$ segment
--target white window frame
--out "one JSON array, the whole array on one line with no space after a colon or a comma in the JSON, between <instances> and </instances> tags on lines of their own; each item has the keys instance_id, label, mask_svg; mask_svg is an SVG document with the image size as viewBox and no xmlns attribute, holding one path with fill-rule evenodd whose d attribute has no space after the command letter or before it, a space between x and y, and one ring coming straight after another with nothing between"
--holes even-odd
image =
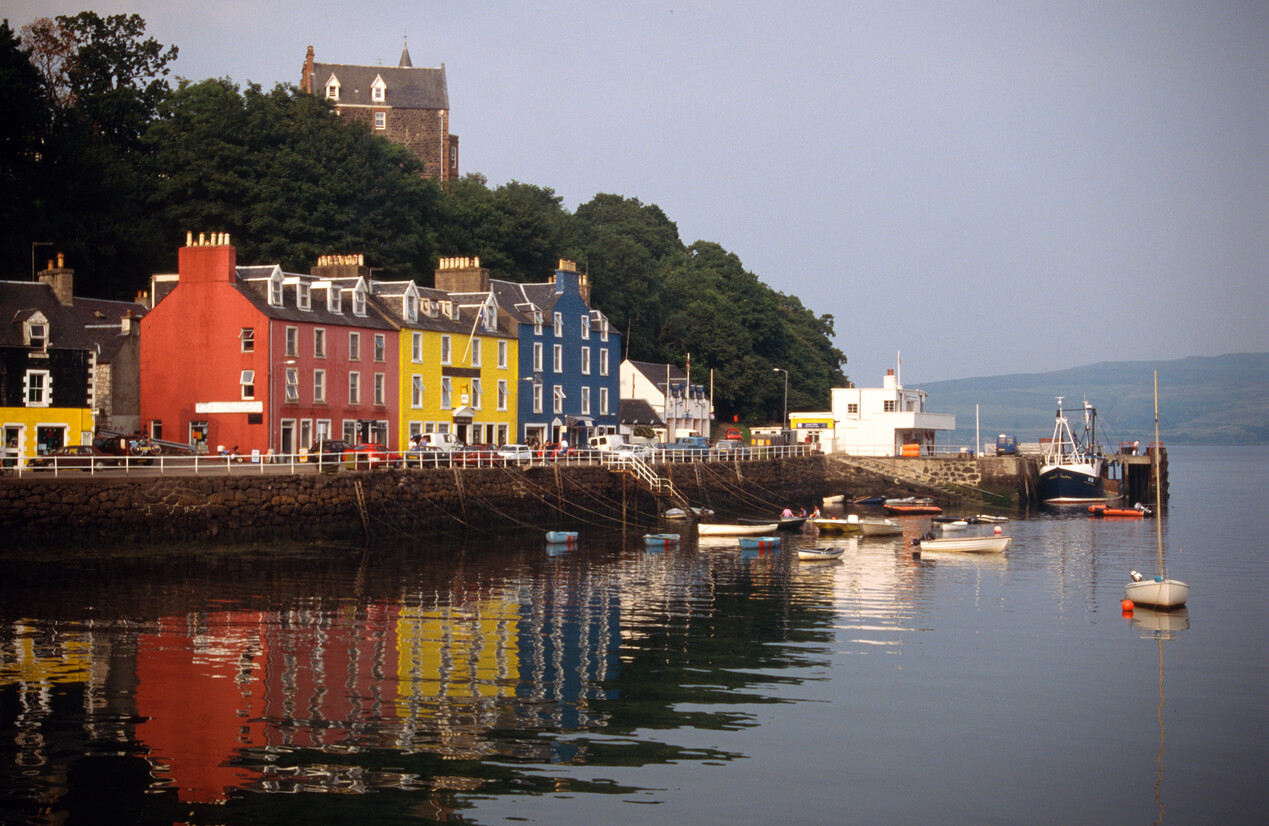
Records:
<instances>
[{"instance_id":1,"label":"white window frame","mask_svg":"<svg viewBox=\"0 0 1269 826\"><path fill-rule=\"evenodd\" d=\"M338 102L340 98L340 91L341 85L337 78L332 76L328 81L325 87L325 95L327 100Z\"/></svg>"},{"instance_id":2,"label":"white window frame","mask_svg":"<svg viewBox=\"0 0 1269 826\"><path fill-rule=\"evenodd\" d=\"M447 410L452 409L452 381L450 377L442 377L441 382L441 409Z\"/></svg>"},{"instance_id":3,"label":"white window frame","mask_svg":"<svg viewBox=\"0 0 1269 826\"><path fill-rule=\"evenodd\" d=\"M472 394L471 405L474 410L480 410L484 407L482 399L483 393L482 383L480 378L472 378L471 383L471 396Z\"/></svg>"},{"instance_id":4,"label":"white window frame","mask_svg":"<svg viewBox=\"0 0 1269 826\"><path fill-rule=\"evenodd\" d=\"M386 111L376 111L374 114L374 126L375 130L380 131L386 130Z\"/></svg>"},{"instance_id":5,"label":"white window frame","mask_svg":"<svg viewBox=\"0 0 1269 826\"><path fill-rule=\"evenodd\" d=\"M533 342L533 363L532 368L534 373L541 373L543 369L543 346L542 342Z\"/></svg>"},{"instance_id":6,"label":"white window frame","mask_svg":"<svg viewBox=\"0 0 1269 826\"><path fill-rule=\"evenodd\" d=\"M414 374L411 379L411 408L420 410L423 406L425 387L422 376L418 374Z\"/></svg>"},{"instance_id":7,"label":"white window frame","mask_svg":"<svg viewBox=\"0 0 1269 826\"><path fill-rule=\"evenodd\" d=\"M411 356L412 363L421 364L423 361L423 334L416 331L412 333Z\"/></svg>"},{"instance_id":8,"label":"white window frame","mask_svg":"<svg viewBox=\"0 0 1269 826\"><path fill-rule=\"evenodd\" d=\"M384 103L386 100L386 85L381 77L376 77L371 87L371 100L375 103Z\"/></svg>"},{"instance_id":9,"label":"white window frame","mask_svg":"<svg viewBox=\"0 0 1269 826\"><path fill-rule=\"evenodd\" d=\"M581 348L581 370L583 375L590 375L591 371L591 349L588 345Z\"/></svg>"},{"instance_id":10,"label":"white window frame","mask_svg":"<svg viewBox=\"0 0 1269 826\"><path fill-rule=\"evenodd\" d=\"M410 323L416 323L418 319L418 305L419 303L418 296L408 290L403 297L403 314L406 321Z\"/></svg>"},{"instance_id":11,"label":"white window frame","mask_svg":"<svg viewBox=\"0 0 1269 826\"><path fill-rule=\"evenodd\" d=\"M540 414L543 412L543 385L540 383L533 383L533 413Z\"/></svg>"},{"instance_id":12,"label":"white window frame","mask_svg":"<svg viewBox=\"0 0 1269 826\"><path fill-rule=\"evenodd\" d=\"M348 401L349 405L360 405L360 400L361 396L360 389L360 371L350 371L348 375L349 376L348 387Z\"/></svg>"},{"instance_id":13,"label":"white window frame","mask_svg":"<svg viewBox=\"0 0 1269 826\"><path fill-rule=\"evenodd\" d=\"M374 362L385 362L386 358L386 334L374 334Z\"/></svg>"},{"instance_id":14,"label":"white window frame","mask_svg":"<svg viewBox=\"0 0 1269 826\"><path fill-rule=\"evenodd\" d=\"M481 349L482 341L478 336L471 339L471 367L482 367Z\"/></svg>"},{"instance_id":15,"label":"white window frame","mask_svg":"<svg viewBox=\"0 0 1269 826\"><path fill-rule=\"evenodd\" d=\"M288 325L285 329L285 355L288 357L294 357L298 355L299 343L299 330L297 326Z\"/></svg>"},{"instance_id":16,"label":"white window frame","mask_svg":"<svg viewBox=\"0 0 1269 826\"><path fill-rule=\"evenodd\" d=\"M299 399L299 368L287 367L285 371L285 401L289 403L298 403Z\"/></svg>"},{"instance_id":17,"label":"white window frame","mask_svg":"<svg viewBox=\"0 0 1269 826\"><path fill-rule=\"evenodd\" d=\"M51 370L27 370L24 375L23 394L26 407L50 407L52 399L52 385ZM38 393L38 399L32 400L32 392Z\"/></svg>"},{"instance_id":18,"label":"white window frame","mask_svg":"<svg viewBox=\"0 0 1269 826\"><path fill-rule=\"evenodd\" d=\"M566 399L566 395L561 385L553 385L553 414L563 414L564 410L564 403Z\"/></svg>"},{"instance_id":19,"label":"white window frame","mask_svg":"<svg viewBox=\"0 0 1269 826\"><path fill-rule=\"evenodd\" d=\"M506 411L508 408L508 382L504 379L499 379L497 383L497 407L498 411Z\"/></svg>"},{"instance_id":20,"label":"white window frame","mask_svg":"<svg viewBox=\"0 0 1269 826\"><path fill-rule=\"evenodd\" d=\"M359 282L353 290L353 314L358 317L362 317L366 316L366 289L363 283Z\"/></svg>"},{"instance_id":21,"label":"white window frame","mask_svg":"<svg viewBox=\"0 0 1269 826\"><path fill-rule=\"evenodd\" d=\"M563 373L563 344L555 344L553 347L553 372L558 373Z\"/></svg>"},{"instance_id":22,"label":"white window frame","mask_svg":"<svg viewBox=\"0 0 1269 826\"><path fill-rule=\"evenodd\" d=\"M311 311L311 288L309 283L304 281L297 282L297 307L302 311Z\"/></svg>"},{"instance_id":23,"label":"white window frame","mask_svg":"<svg viewBox=\"0 0 1269 826\"><path fill-rule=\"evenodd\" d=\"M374 373L374 389L373 387L374 398L373 404L376 406L384 406L386 403L386 373Z\"/></svg>"},{"instance_id":24,"label":"white window frame","mask_svg":"<svg viewBox=\"0 0 1269 826\"><path fill-rule=\"evenodd\" d=\"M243 369L240 374L240 387L242 400L253 400L255 397L254 391L255 379L255 371L252 369Z\"/></svg>"},{"instance_id":25,"label":"white window frame","mask_svg":"<svg viewBox=\"0 0 1269 826\"><path fill-rule=\"evenodd\" d=\"M274 275L269 278L268 285L268 302L271 307L283 307L283 280L279 272L275 271Z\"/></svg>"},{"instance_id":26,"label":"white window frame","mask_svg":"<svg viewBox=\"0 0 1269 826\"><path fill-rule=\"evenodd\" d=\"M342 315L342 291L340 287L334 283L330 283L327 290L327 308L328 312Z\"/></svg>"},{"instance_id":27,"label":"white window frame","mask_svg":"<svg viewBox=\"0 0 1269 826\"><path fill-rule=\"evenodd\" d=\"M323 369L315 369L313 372L313 399L314 403L326 403L326 371Z\"/></svg>"},{"instance_id":28,"label":"white window frame","mask_svg":"<svg viewBox=\"0 0 1269 826\"><path fill-rule=\"evenodd\" d=\"M600 351L600 376L609 376L609 350L603 347Z\"/></svg>"},{"instance_id":29,"label":"white window frame","mask_svg":"<svg viewBox=\"0 0 1269 826\"><path fill-rule=\"evenodd\" d=\"M606 387L600 387L600 414L605 416L609 414L609 389Z\"/></svg>"},{"instance_id":30,"label":"white window frame","mask_svg":"<svg viewBox=\"0 0 1269 826\"><path fill-rule=\"evenodd\" d=\"M555 337L562 338L564 333L563 327L562 312L556 310L553 314L553 328Z\"/></svg>"},{"instance_id":31,"label":"white window frame","mask_svg":"<svg viewBox=\"0 0 1269 826\"><path fill-rule=\"evenodd\" d=\"M452 345L451 336L444 333L441 337L441 350L440 363L443 365L451 365Z\"/></svg>"},{"instance_id":32,"label":"white window frame","mask_svg":"<svg viewBox=\"0 0 1269 826\"><path fill-rule=\"evenodd\" d=\"M540 310L534 309L534 334L539 336L542 335L543 329L543 316Z\"/></svg>"},{"instance_id":33,"label":"white window frame","mask_svg":"<svg viewBox=\"0 0 1269 826\"><path fill-rule=\"evenodd\" d=\"M581 316L581 338L584 340L589 340L590 336L591 328L589 316L585 314Z\"/></svg>"},{"instance_id":34,"label":"white window frame","mask_svg":"<svg viewBox=\"0 0 1269 826\"><path fill-rule=\"evenodd\" d=\"M582 415L590 415L591 389L588 385L581 388L581 397L580 402Z\"/></svg>"},{"instance_id":35,"label":"white window frame","mask_svg":"<svg viewBox=\"0 0 1269 826\"><path fill-rule=\"evenodd\" d=\"M506 369L508 365L507 359L508 355L507 340L499 340L498 343L497 354L498 362L497 366L501 369Z\"/></svg>"},{"instance_id":36,"label":"white window frame","mask_svg":"<svg viewBox=\"0 0 1269 826\"><path fill-rule=\"evenodd\" d=\"M322 327L316 327L314 330L314 358L326 358L326 329Z\"/></svg>"},{"instance_id":37,"label":"white window frame","mask_svg":"<svg viewBox=\"0 0 1269 826\"><path fill-rule=\"evenodd\" d=\"M240 341L240 352L245 353L249 353L254 352L254 328L248 327L241 328L239 337Z\"/></svg>"},{"instance_id":38,"label":"white window frame","mask_svg":"<svg viewBox=\"0 0 1269 826\"><path fill-rule=\"evenodd\" d=\"M349 334L348 361L361 361L360 344L360 333L352 330Z\"/></svg>"}]
</instances>

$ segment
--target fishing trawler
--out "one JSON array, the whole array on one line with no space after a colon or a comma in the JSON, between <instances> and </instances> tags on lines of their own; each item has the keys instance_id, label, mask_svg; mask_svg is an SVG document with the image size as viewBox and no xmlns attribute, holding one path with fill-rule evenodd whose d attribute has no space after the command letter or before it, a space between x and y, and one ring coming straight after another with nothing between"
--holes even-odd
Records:
<instances>
[{"instance_id":1,"label":"fishing trawler","mask_svg":"<svg viewBox=\"0 0 1269 826\"><path fill-rule=\"evenodd\" d=\"M1091 503L1104 503L1107 499L1103 486L1101 474L1103 459L1095 439L1096 409L1084 401L1084 431L1082 437L1074 436L1062 407L1063 397L1057 397L1058 406L1053 436L1045 452L1039 474L1038 493L1042 503L1052 505Z\"/></svg>"}]
</instances>

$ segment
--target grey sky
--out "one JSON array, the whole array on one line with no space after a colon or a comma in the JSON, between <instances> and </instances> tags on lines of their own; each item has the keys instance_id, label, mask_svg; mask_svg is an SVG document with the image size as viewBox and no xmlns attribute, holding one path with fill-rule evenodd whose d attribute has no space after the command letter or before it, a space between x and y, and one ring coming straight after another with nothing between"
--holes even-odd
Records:
<instances>
[{"instance_id":1,"label":"grey sky","mask_svg":"<svg viewBox=\"0 0 1269 826\"><path fill-rule=\"evenodd\" d=\"M178 76L296 84L308 44L319 61L395 65L406 33L414 66L447 64L453 130L461 137L461 169L484 173L494 185L514 179L553 188L571 209L605 191L661 205L686 241L718 241L767 284L836 319L837 345L849 356L848 376L873 386L901 349L905 383L1070 367L1107 359L1151 359L1269 349L1269 2L944 2L940 3L462 2L221 2L211 6L138 0L92 5L100 14L137 11L160 42L179 46ZM40 16L76 12L87 4L17 0L4 13L16 28Z\"/></svg>"}]
</instances>

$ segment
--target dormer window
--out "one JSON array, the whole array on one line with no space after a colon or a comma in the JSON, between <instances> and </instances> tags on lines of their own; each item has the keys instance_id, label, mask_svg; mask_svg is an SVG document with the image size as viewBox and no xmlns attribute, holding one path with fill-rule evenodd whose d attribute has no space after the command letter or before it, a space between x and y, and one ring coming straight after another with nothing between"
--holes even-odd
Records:
<instances>
[{"instance_id":1,"label":"dormer window","mask_svg":"<svg viewBox=\"0 0 1269 826\"><path fill-rule=\"evenodd\" d=\"M309 283L301 281L297 283L297 306L301 311L311 311L311 289Z\"/></svg>"},{"instance_id":2,"label":"dormer window","mask_svg":"<svg viewBox=\"0 0 1269 826\"><path fill-rule=\"evenodd\" d=\"M331 313L342 314L342 290L336 285L332 283L327 285L327 310Z\"/></svg>"},{"instance_id":3,"label":"dormer window","mask_svg":"<svg viewBox=\"0 0 1269 826\"><path fill-rule=\"evenodd\" d=\"M483 309L483 327L486 332L493 332L497 330L496 319L496 313L492 304L486 304Z\"/></svg>"},{"instance_id":4,"label":"dormer window","mask_svg":"<svg viewBox=\"0 0 1269 826\"><path fill-rule=\"evenodd\" d=\"M277 269L270 277L268 285L268 301L271 307L280 307L283 305L283 280L279 271Z\"/></svg>"},{"instance_id":5,"label":"dormer window","mask_svg":"<svg viewBox=\"0 0 1269 826\"><path fill-rule=\"evenodd\" d=\"M555 337L563 337L563 329L562 312L553 312L553 325Z\"/></svg>"},{"instance_id":6,"label":"dormer window","mask_svg":"<svg viewBox=\"0 0 1269 826\"><path fill-rule=\"evenodd\" d=\"M418 297L412 293L408 292L403 296L403 316L407 322L412 323L417 322L418 314Z\"/></svg>"},{"instance_id":7,"label":"dormer window","mask_svg":"<svg viewBox=\"0 0 1269 826\"><path fill-rule=\"evenodd\" d=\"M452 317L453 302L446 300L440 302L441 312L447 317Z\"/></svg>"},{"instance_id":8,"label":"dormer window","mask_svg":"<svg viewBox=\"0 0 1269 826\"><path fill-rule=\"evenodd\" d=\"M340 98L340 84L337 78L332 75L325 87L325 95L327 100L338 102Z\"/></svg>"},{"instance_id":9,"label":"dormer window","mask_svg":"<svg viewBox=\"0 0 1269 826\"><path fill-rule=\"evenodd\" d=\"M26 345L44 350L48 350L49 326L46 318L42 313L37 311L30 316L24 323L24 337Z\"/></svg>"},{"instance_id":10,"label":"dormer window","mask_svg":"<svg viewBox=\"0 0 1269 826\"><path fill-rule=\"evenodd\" d=\"M581 338L584 340L589 340L591 328L589 317L588 315L581 315Z\"/></svg>"},{"instance_id":11,"label":"dormer window","mask_svg":"<svg viewBox=\"0 0 1269 826\"><path fill-rule=\"evenodd\" d=\"M541 335L542 333L543 317L541 311L534 309L534 335Z\"/></svg>"},{"instance_id":12,"label":"dormer window","mask_svg":"<svg viewBox=\"0 0 1269 826\"><path fill-rule=\"evenodd\" d=\"M366 315L366 289L364 284L359 282L353 290L353 312L355 316L361 317Z\"/></svg>"},{"instance_id":13,"label":"dormer window","mask_svg":"<svg viewBox=\"0 0 1269 826\"><path fill-rule=\"evenodd\" d=\"M425 303L426 315L430 317L435 317L437 313L437 303L433 300L427 299Z\"/></svg>"},{"instance_id":14,"label":"dormer window","mask_svg":"<svg viewBox=\"0 0 1269 826\"><path fill-rule=\"evenodd\" d=\"M379 103L385 102L386 96L386 85L381 76L377 76L371 87L371 96L372 102Z\"/></svg>"},{"instance_id":15,"label":"dormer window","mask_svg":"<svg viewBox=\"0 0 1269 826\"><path fill-rule=\"evenodd\" d=\"M606 342L608 341L609 327L608 318L601 316L600 323L600 333L601 341Z\"/></svg>"}]
</instances>

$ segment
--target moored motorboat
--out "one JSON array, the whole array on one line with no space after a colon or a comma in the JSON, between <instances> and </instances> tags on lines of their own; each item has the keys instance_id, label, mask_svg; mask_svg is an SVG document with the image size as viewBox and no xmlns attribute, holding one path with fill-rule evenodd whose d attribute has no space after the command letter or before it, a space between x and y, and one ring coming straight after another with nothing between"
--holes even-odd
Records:
<instances>
[{"instance_id":1,"label":"moored motorboat","mask_svg":"<svg viewBox=\"0 0 1269 826\"><path fill-rule=\"evenodd\" d=\"M1103 489L1101 471L1103 462L1095 437L1096 410L1088 402L1084 401L1084 435L1081 439L1074 436L1062 408L1062 397L1057 397L1058 405L1053 435L1045 452L1039 472L1037 490L1041 502L1052 505L1106 502L1107 497Z\"/></svg>"},{"instance_id":2,"label":"moored motorboat","mask_svg":"<svg viewBox=\"0 0 1269 826\"><path fill-rule=\"evenodd\" d=\"M943 510L939 507L931 504L894 504L886 503L883 508L892 515L934 515L941 514Z\"/></svg>"},{"instance_id":3,"label":"moored motorboat","mask_svg":"<svg viewBox=\"0 0 1269 826\"><path fill-rule=\"evenodd\" d=\"M827 533L842 533L860 530L860 521L857 515L851 514L844 518L821 518L813 519L812 521L819 531Z\"/></svg>"},{"instance_id":4,"label":"moored motorboat","mask_svg":"<svg viewBox=\"0 0 1269 826\"><path fill-rule=\"evenodd\" d=\"M798 548L798 559L802 561L827 561L836 559L840 557L845 549L838 547L824 547Z\"/></svg>"},{"instance_id":5,"label":"moored motorboat","mask_svg":"<svg viewBox=\"0 0 1269 826\"><path fill-rule=\"evenodd\" d=\"M1093 517L1110 518L1119 518L1140 519L1151 515L1150 509L1139 504L1132 508L1115 508L1104 505L1092 505L1087 508L1089 512Z\"/></svg>"},{"instance_id":6,"label":"moored motorboat","mask_svg":"<svg viewBox=\"0 0 1269 826\"><path fill-rule=\"evenodd\" d=\"M772 533L777 529L777 523L773 522L752 524L698 523L698 532L700 536L754 536Z\"/></svg>"},{"instance_id":7,"label":"moored motorboat","mask_svg":"<svg viewBox=\"0 0 1269 826\"><path fill-rule=\"evenodd\" d=\"M903 526L889 519L860 519L859 526L861 531L864 536L875 536L898 535L902 534L903 530Z\"/></svg>"},{"instance_id":8,"label":"moored motorboat","mask_svg":"<svg viewBox=\"0 0 1269 826\"><path fill-rule=\"evenodd\" d=\"M660 533L658 534L649 534L642 537L644 545L648 547L664 547L669 548L677 545L681 538L679 534L671 533Z\"/></svg>"},{"instance_id":9,"label":"moored motorboat","mask_svg":"<svg viewBox=\"0 0 1269 826\"><path fill-rule=\"evenodd\" d=\"M917 541L921 552L971 552L1000 553L1005 551L1010 543L1012 537L1001 535L975 537L969 536L964 536L937 538L923 538Z\"/></svg>"},{"instance_id":10,"label":"moored motorboat","mask_svg":"<svg viewBox=\"0 0 1269 826\"><path fill-rule=\"evenodd\" d=\"M863 496L850 499L850 504L860 506L879 506L885 504L885 498L881 496Z\"/></svg>"},{"instance_id":11,"label":"moored motorboat","mask_svg":"<svg viewBox=\"0 0 1269 826\"><path fill-rule=\"evenodd\" d=\"M826 496L821 499L824 506L842 504L845 499L845 495L832 495L830 496Z\"/></svg>"},{"instance_id":12,"label":"moored motorboat","mask_svg":"<svg viewBox=\"0 0 1269 826\"><path fill-rule=\"evenodd\" d=\"M1132 574L1133 581L1125 585L1124 592L1125 598L1132 601L1133 605L1140 605L1165 610L1184 606L1188 598L1189 586L1184 582L1172 579L1166 579L1158 575L1147 579L1134 570Z\"/></svg>"},{"instance_id":13,"label":"moored motorboat","mask_svg":"<svg viewBox=\"0 0 1269 826\"><path fill-rule=\"evenodd\" d=\"M781 543L781 538L777 536L770 536L766 537L739 537L739 543L740 547L745 550L770 550L780 547Z\"/></svg>"},{"instance_id":14,"label":"moored motorboat","mask_svg":"<svg viewBox=\"0 0 1269 826\"><path fill-rule=\"evenodd\" d=\"M968 528L969 524L966 520L953 520L955 521L937 523L943 532L955 532L962 531Z\"/></svg>"},{"instance_id":15,"label":"moored motorboat","mask_svg":"<svg viewBox=\"0 0 1269 826\"><path fill-rule=\"evenodd\" d=\"M545 535L547 542L551 544L563 544L576 543L578 536L578 532L574 531L548 531Z\"/></svg>"},{"instance_id":16,"label":"moored motorboat","mask_svg":"<svg viewBox=\"0 0 1269 826\"><path fill-rule=\"evenodd\" d=\"M982 523L1002 523L1010 521L1008 517L997 515L978 514L975 518Z\"/></svg>"}]
</instances>

